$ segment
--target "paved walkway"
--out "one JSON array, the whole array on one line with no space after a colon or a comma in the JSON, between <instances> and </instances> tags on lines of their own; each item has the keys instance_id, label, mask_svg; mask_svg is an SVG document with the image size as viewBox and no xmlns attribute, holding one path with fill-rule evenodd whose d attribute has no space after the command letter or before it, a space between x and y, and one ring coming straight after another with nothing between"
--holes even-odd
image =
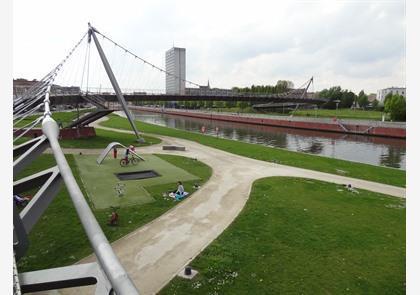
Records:
<instances>
[{"instance_id":1,"label":"paved walkway","mask_svg":"<svg viewBox=\"0 0 420 295\"><path fill-rule=\"evenodd\" d=\"M113 243L112 246L120 260L142 294L153 294L157 292L164 286L193 259L228 227L243 208L249 196L252 184L257 179L270 176L289 176L310 178L334 183L345 184L351 183L355 188L365 189L398 197L405 197L405 189L377 183L319 172L271 163L252 159L236 155L202 145L198 143L170 137L157 136L162 139L162 144L139 148L140 153L166 153L196 158L213 168L213 174L206 184L191 196L155 220ZM83 287L75 289L61 290L62 294L92 294L92 287ZM161 146L169 144L186 146L187 151L163 151ZM95 256L90 256L80 262L95 261ZM132 132L98 126L94 127L123 132ZM97 150L82 150L82 152L100 152ZM79 152L79 150L72 149L67 152Z\"/></svg>"}]
</instances>

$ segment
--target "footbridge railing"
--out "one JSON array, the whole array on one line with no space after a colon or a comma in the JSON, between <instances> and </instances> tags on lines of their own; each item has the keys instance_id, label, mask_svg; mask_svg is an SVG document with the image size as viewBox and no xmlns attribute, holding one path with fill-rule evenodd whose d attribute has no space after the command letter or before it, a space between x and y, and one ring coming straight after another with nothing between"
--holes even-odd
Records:
<instances>
[{"instance_id":1,"label":"footbridge railing","mask_svg":"<svg viewBox=\"0 0 420 295\"><path fill-rule=\"evenodd\" d=\"M27 177L15 181L13 185L14 194L22 193L34 188L40 188L24 209L19 213L14 202L14 254L16 262L25 255L29 244L28 235L59 191L61 184L65 184L74 207L98 262L20 273L14 263L14 294L90 285L96 285L95 294L139 294L139 292L115 254L110 244L90 208L75 179L58 140L59 134L59 128L57 123L52 117L50 105L50 94L54 79L60 71L66 61L85 38L86 33L63 61L31 92L17 100L14 107L15 113L20 117L32 112L33 108L38 106L39 100L43 97L42 104L44 111L40 121L39 117L36 122L41 121L43 134L14 148L14 159L13 172L14 178L46 149L50 148L56 162L56 166Z\"/></svg>"}]
</instances>

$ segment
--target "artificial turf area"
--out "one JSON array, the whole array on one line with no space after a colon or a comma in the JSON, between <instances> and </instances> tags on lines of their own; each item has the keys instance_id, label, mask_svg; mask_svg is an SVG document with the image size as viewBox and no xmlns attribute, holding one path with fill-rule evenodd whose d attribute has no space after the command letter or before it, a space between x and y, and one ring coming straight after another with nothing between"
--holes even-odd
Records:
<instances>
[{"instance_id":1,"label":"artificial turf area","mask_svg":"<svg viewBox=\"0 0 420 295\"><path fill-rule=\"evenodd\" d=\"M125 167L119 166L120 158L114 159L109 155L104 160L100 166L96 162L97 156L87 155L74 155L78 169L88 197L96 209L104 209L113 206L118 206L123 207L137 204L138 205L156 201L147 191L147 187L172 183L179 181L189 181L200 180L197 176L191 174L181 168L174 165L154 155L145 154L141 156L146 160L140 162L136 165L131 164ZM114 173L141 171L144 170L153 170L161 176L145 179L120 181ZM124 185L124 195L119 198L115 188L118 182Z\"/></svg>"},{"instance_id":2,"label":"artificial turf area","mask_svg":"<svg viewBox=\"0 0 420 295\"><path fill-rule=\"evenodd\" d=\"M137 129L143 132L180 138L197 142L201 144L243 156L265 161L302 168L351 177L392 185L396 186L405 187L406 178L405 171L393 168L383 167L325 157L290 151L283 149L270 147L210 136L178 129L165 127L136 121ZM131 129L127 119L112 114L107 121L102 122L99 124L108 127L123 129Z\"/></svg>"},{"instance_id":3,"label":"artificial turf area","mask_svg":"<svg viewBox=\"0 0 420 295\"><path fill-rule=\"evenodd\" d=\"M66 189L63 185L58 194L29 234L29 248L26 254L18 262L18 270L22 272L69 265L92 253L92 249L78 218L76 211ZM171 200L166 200L162 197L162 193L176 188L176 182L150 186L146 189L155 202L122 207L118 208L119 220L118 226L107 226L111 213L111 209L96 209L91 206L95 216L110 243L116 240L158 217L179 203ZM163 160L186 171L191 174L197 176L200 180L188 181L183 183L185 190L193 194L188 197L193 197L194 190L193 186L197 181L202 185L208 180L212 173L210 167L199 161L189 158L171 155L155 155ZM55 165L52 154L42 154L34 162L18 175L15 179L19 179ZM65 155L82 192L86 197L86 193L73 155ZM28 193L35 194L34 190Z\"/></svg>"},{"instance_id":4,"label":"artificial turf area","mask_svg":"<svg viewBox=\"0 0 420 295\"><path fill-rule=\"evenodd\" d=\"M200 273L190 281L176 276L159 294L405 294L405 200L367 191L359 190L359 194L350 192L342 186L319 181L295 178L270 177L258 180L254 183L250 197L245 207L233 223L190 264Z\"/></svg>"}]
</instances>

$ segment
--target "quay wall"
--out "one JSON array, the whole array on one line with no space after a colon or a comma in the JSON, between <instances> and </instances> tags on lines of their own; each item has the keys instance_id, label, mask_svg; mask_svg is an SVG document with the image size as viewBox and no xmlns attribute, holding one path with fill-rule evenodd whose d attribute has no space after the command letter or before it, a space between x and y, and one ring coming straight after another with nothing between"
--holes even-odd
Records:
<instances>
[{"instance_id":1,"label":"quay wall","mask_svg":"<svg viewBox=\"0 0 420 295\"><path fill-rule=\"evenodd\" d=\"M281 117L250 114L243 114L196 111L175 109L161 108L130 106L132 110L144 111L157 113L177 115L205 119L226 121L251 124L290 128L332 132L363 135L377 136L399 138L406 139L406 134L405 123L393 123L362 120L343 120L323 118L291 117Z\"/></svg>"}]
</instances>

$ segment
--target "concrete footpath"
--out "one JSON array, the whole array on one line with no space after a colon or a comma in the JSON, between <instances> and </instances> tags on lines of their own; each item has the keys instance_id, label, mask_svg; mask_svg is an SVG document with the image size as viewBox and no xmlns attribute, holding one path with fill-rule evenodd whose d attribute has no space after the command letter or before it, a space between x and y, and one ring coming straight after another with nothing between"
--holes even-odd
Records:
<instances>
[{"instance_id":1,"label":"concrete footpath","mask_svg":"<svg viewBox=\"0 0 420 295\"><path fill-rule=\"evenodd\" d=\"M163 287L193 259L228 227L240 212L248 199L253 182L260 178L271 176L288 176L309 178L341 184L347 184L351 183L353 187L386 194L398 197L405 197L405 189L388 185L287 166L256 160L236 155L202 145L198 143L181 139L152 135L162 139L162 144L145 147L138 149L140 153L164 153L196 158L210 166L213 170L213 174L206 184L191 196L158 218L117 241L111 245L125 268L142 294L155 294ZM94 294L93 287L82 287L75 289L60 290L58 294ZM162 145L184 145L187 151L162 151ZM95 261L95 256L91 255L78 263ZM132 132L97 126L94 127L121 132ZM71 149L66 152L77 152L82 150Z\"/></svg>"}]
</instances>

